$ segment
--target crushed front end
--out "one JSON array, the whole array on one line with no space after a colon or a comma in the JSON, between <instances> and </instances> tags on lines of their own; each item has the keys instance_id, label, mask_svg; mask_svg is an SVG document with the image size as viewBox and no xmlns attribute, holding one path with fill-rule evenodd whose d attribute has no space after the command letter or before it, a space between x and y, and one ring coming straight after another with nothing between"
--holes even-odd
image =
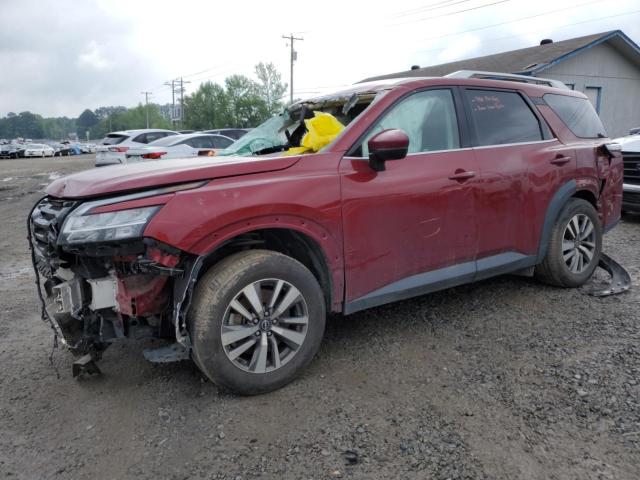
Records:
<instances>
[{"instance_id":1,"label":"crushed front end","mask_svg":"<svg viewBox=\"0 0 640 480\"><path fill-rule=\"evenodd\" d=\"M121 209L122 201L131 201L132 197L83 202L46 196L35 205L29 217L29 239L42 307L43 320L49 321L59 338L74 354L85 359L78 364L85 365L100 358L102 352L115 340L126 338L158 337L176 339L179 349L173 348L173 359L188 358L189 345L184 318L191 286L190 277L198 263L198 258L159 242L142 236L145 227L162 205L144 205ZM85 367L75 369L74 374L80 373Z\"/></svg>"}]
</instances>

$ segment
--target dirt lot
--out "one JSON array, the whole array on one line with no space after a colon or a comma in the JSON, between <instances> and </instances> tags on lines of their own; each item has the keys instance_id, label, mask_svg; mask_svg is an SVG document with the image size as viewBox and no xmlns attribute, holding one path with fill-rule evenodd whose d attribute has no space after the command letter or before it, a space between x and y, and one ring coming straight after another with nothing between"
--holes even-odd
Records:
<instances>
[{"instance_id":1,"label":"dirt lot","mask_svg":"<svg viewBox=\"0 0 640 480\"><path fill-rule=\"evenodd\" d=\"M635 289L621 296L597 299L575 290L553 289L524 278L503 277L329 321L323 348L309 370L295 383L273 394L243 399L218 390L189 362L160 366L146 363L140 350L155 341L123 343L108 349L101 364L104 376L74 380L71 376L71 355L55 350L51 366L52 338L49 327L40 321L25 238L25 218L44 185L56 176L91 167L93 159L86 156L60 159L0 161L0 368L0 475L4 478L45 479L175 479L326 478L399 479L636 479L640 477L640 218L627 217L605 240L605 250L629 269Z\"/></svg>"}]
</instances>

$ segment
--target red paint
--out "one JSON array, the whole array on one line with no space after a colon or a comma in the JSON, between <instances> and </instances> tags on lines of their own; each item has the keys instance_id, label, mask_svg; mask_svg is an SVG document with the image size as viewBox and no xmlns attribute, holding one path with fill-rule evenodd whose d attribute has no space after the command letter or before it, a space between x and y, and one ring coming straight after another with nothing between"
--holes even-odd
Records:
<instances>
[{"instance_id":1,"label":"red paint","mask_svg":"<svg viewBox=\"0 0 640 480\"><path fill-rule=\"evenodd\" d=\"M145 230L145 235L187 252L204 256L238 234L266 228L288 228L304 234L320 246L332 277L334 310L340 310L343 301L350 301L407 276L509 251L535 255L538 249L543 223L551 197L568 181L575 180L580 194L595 200L605 228L619 219L622 188L622 159L609 157L597 149L608 139L581 139L574 136L547 105L535 106L546 120L555 138L549 141L414 154L400 160L386 163L386 171L373 172L366 159L346 158L345 154L389 107L406 95L421 88L469 86L517 90L532 99L557 90L542 86L503 81L437 78L403 80L392 86L354 85L351 90L386 89L386 93L344 130L322 153L292 157L234 158L220 157L135 164L92 170L54 181L47 190L50 195L72 198L99 196L200 180L212 180L202 187L153 198L118 205L122 208L163 204ZM124 280L118 295L125 303L133 298L149 312L155 311L165 278L150 280ZM395 132L386 142L397 145L401 139ZM576 91L561 91L565 95L585 97ZM484 108L498 108L495 103L483 102Z\"/></svg>"},{"instance_id":2,"label":"red paint","mask_svg":"<svg viewBox=\"0 0 640 480\"><path fill-rule=\"evenodd\" d=\"M171 298L171 295L164 290L167 284L168 277L164 276L148 275L136 275L117 278L117 292L116 297L118 304L120 313L129 316L138 316L145 317L161 313Z\"/></svg>"}]
</instances>

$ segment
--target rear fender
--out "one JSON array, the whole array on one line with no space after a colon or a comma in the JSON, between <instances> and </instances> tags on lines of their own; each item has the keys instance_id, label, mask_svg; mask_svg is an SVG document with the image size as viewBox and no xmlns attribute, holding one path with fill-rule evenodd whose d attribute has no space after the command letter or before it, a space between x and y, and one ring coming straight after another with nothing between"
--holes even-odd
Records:
<instances>
[{"instance_id":1,"label":"rear fender","mask_svg":"<svg viewBox=\"0 0 640 480\"><path fill-rule=\"evenodd\" d=\"M541 235L537 257L537 262L539 263L543 261L547 251L549 241L551 234L552 228L558 217L562 209L567 202L577 191L577 184L575 180L571 180L558 189L551 199L547 208Z\"/></svg>"}]
</instances>

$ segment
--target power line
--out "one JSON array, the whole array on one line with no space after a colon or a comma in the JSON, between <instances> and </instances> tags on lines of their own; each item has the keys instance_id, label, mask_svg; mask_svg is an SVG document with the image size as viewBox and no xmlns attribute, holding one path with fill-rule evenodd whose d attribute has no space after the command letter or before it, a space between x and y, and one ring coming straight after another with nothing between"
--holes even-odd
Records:
<instances>
[{"instance_id":1,"label":"power line","mask_svg":"<svg viewBox=\"0 0 640 480\"><path fill-rule=\"evenodd\" d=\"M396 13L393 17L401 17L411 15L428 11L446 8L459 4L463 3L467 3L473 0L446 0L424 6Z\"/></svg>"},{"instance_id":2,"label":"power line","mask_svg":"<svg viewBox=\"0 0 640 480\"><path fill-rule=\"evenodd\" d=\"M640 13L640 10L636 10L622 13L604 17L600 17L583 21L571 23L563 25L554 26L554 29L559 29L589 23L596 21L600 21L622 16ZM531 34L546 31L545 29L532 30L534 31L521 32L518 34L489 39L482 41L477 45L482 45L493 42L513 38L520 38L524 34ZM440 48L420 50L415 50L414 53L426 53L446 50L449 47L442 47Z\"/></svg>"},{"instance_id":3,"label":"power line","mask_svg":"<svg viewBox=\"0 0 640 480\"><path fill-rule=\"evenodd\" d=\"M496 5L504 3L511 1L512 0L498 0L498 1L491 3L456 11L454 12L450 12L434 16L420 18L397 23L389 25L387 27L392 27L425 21L427 21L439 18L458 14L474 10L476 10Z\"/></svg>"},{"instance_id":4,"label":"power line","mask_svg":"<svg viewBox=\"0 0 640 480\"><path fill-rule=\"evenodd\" d=\"M293 73L295 60L297 60L297 53L294 48L294 43L296 40L301 41L305 40L301 37L295 37L292 33L288 36L283 35L282 38L289 40L290 44L290 103L293 103L294 74Z\"/></svg>"},{"instance_id":5,"label":"power line","mask_svg":"<svg viewBox=\"0 0 640 480\"><path fill-rule=\"evenodd\" d=\"M569 10L575 8L602 2L603 0L594 0L589 2L584 3L550 11L544 13L533 15L498 23L476 28L463 31L421 39L418 41L425 41L445 38L449 37L463 34L487 29L511 23L515 23L521 21L529 19L544 16L553 13Z\"/></svg>"}]
</instances>

